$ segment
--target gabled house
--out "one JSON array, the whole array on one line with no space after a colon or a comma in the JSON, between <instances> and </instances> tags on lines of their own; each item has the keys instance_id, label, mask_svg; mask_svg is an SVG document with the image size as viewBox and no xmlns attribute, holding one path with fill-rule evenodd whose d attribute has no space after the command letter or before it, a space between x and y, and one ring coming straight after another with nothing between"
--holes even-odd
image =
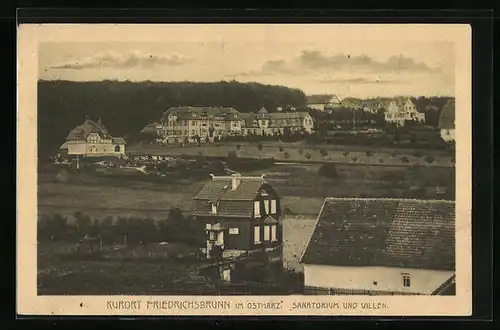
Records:
<instances>
[{"instance_id":1,"label":"gabled house","mask_svg":"<svg viewBox=\"0 0 500 330\"><path fill-rule=\"evenodd\" d=\"M279 134L284 135L287 129L289 133L301 131L312 133L314 130L314 122L313 118L309 113L304 111L278 112L269 113L263 106L257 113L241 113L241 132L243 136L252 134L255 135L272 135Z\"/></svg>"},{"instance_id":2,"label":"gabled house","mask_svg":"<svg viewBox=\"0 0 500 330\"><path fill-rule=\"evenodd\" d=\"M326 198L322 207L308 244L301 258L301 262L304 266L305 294L331 295L354 294L367 295L436 295L453 294L455 282L455 205L454 201L434 200L339 198Z\"/></svg>"},{"instance_id":3,"label":"gabled house","mask_svg":"<svg viewBox=\"0 0 500 330\"><path fill-rule=\"evenodd\" d=\"M203 223L206 231L206 245L203 251L208 259L241 255L257 251L276 251L280 249L282 240L280 197L263 177L251 177L234 174L230 176L212 176L211 180L207 182L194 198L193 203L192 214L198 222Z\"/></svg>"},{"instance_id":4,"label":"gabled house","mask_svg":"<svg viewBox=\"0 0 500 330\"><path fill-rule=\"evenodd\" d=\"M112 156L121 157L125 155L125 147L126 143L124 139L120 137L115 137L111 136L100 120L97 123L87 118L83 124L79 125L69 132L65 142L59 149L69 155L78 155L86 157L95 157Z\"/></svg>"},{"instance_id":5,"label":"gabled house","mask_svg":"<svg viewBox=\"0 0 500 330\"><path fill-rule=\"evenodd\" d=\"M411 100L410 98L403 98L399 97L389 101L385 114L385 121L389 123L394 123L400 126L404 126L406 121L413 121L423 123L425 122L425 114L418 111L415 104Z\"/></svg>"},{"instance_id":6,"label":"gabled house","mask_svg":"<svg viewBox=\"0 0 500 330\"><path fill-rule=\"evenodd\" d=\"M307 107L318 110L323 111L330 109L337 108L342 106L342 104L339 98L335 95L309 95L311 96L307 96Z\"/></svg>"},{"instance_id":7,"label":"gabled house","mask_svg":"<svg viewBox=\"0 0 500 330\"><path fill-rule=\"evenodd\" d=\"M447 142L455 140L455 99L450 99L443 108L439 120L439 126L442 139Z\"/></svg>"}]
</instances>

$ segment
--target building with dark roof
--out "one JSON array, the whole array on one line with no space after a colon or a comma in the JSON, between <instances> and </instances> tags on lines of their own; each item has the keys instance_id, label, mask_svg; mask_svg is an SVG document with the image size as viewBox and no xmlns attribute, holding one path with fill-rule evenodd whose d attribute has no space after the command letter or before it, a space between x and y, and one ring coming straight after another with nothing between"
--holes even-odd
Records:
<instances>
[{"instance_id":1,"label":"building with dark roof","mask_svg":"<svg viewBox=\"0 0 500 330\"><path fill-rule=\"evenodd\" d=\"M206 245L203 251L209 259L217 257L217 253L224 255L236 255L256 251L274 250L281 248L281 230L280 219L281 215L280 198L276 192L263 177L251 177L234 174L230 176L212 176L211 180L207 182L193 199L192 215L205 226L207 238Z\"/></svg>"},{"instance_id":2,"label":"building with dark roof","mask_svg":"<svg viewBox=\"0 0 500 330\"><path fill-rule=\"evenodd\" d=\"M86 119L83 124L79 125L70 131L66 139L66 141L60 148L61 151L65 152L69 155L78 155L86 157L95 157L112 156L121 157L125 155L125 148L126 142L122 137L112 137L108 131L102 123L100 119L97 123L91 120Z\"/></svg>"},{"instance_id":3,"label":"building with dark roof","mask_svg":"<svg viewBox=\"0 0 500 330\"><path fill-rule=\"evenodd\" d=\"M170 107L164 114L161 123L165 130L166 137L174 137L180 140L200 138L209 139L226 135L237 135L241 130L240 125L241 121L239 112L231 107L200 107L185 106L181 107Z\"/></svg>"},{"instance_id":4,"label":"building with dark roof","mask_svg":"<svg viewBox=\"0 0 500 330\"><path fill-rule=\"evenodd\" d=\"M439 120L439 126L441 133L441 138L446 142L455 140L455 99L450 99L445 105L442 110Z\"/></svg>"},{"instance_id":5,"label":"building with dark roof","mask_svg":"<svg viewBox=\"0 0 500 330\"><path fill-rule=\"evenodd\" d=\"M313 294L412 295L429 295L450 292L450 287L454 285L455 265L455 205L454 201L433 200L339 198L327 198L324 202L308 244L301 258L301 262L304 266L304 277L306 293Z\"/></svg>"},{"instance_id":6,"label":"building with dark roof","mask_svg":"<svg viewBox=\"0 0 500 330\"><path fill-rule=\"evenodd\" d=\"M339 98L335 95L308 95L306 101L307 101L307 105L309 108L318 110L323 111L330 109L337 108L342 106L342 103Z\"/></svg>"},{"instance_id":7,"label":"building with dark roof","mask_svg":"<svg viewBox=\"0 0 500 330\"><path fill-rule=\"evenodd\" d=\"M275 135L277 134L284 135L286 129L291 133L301 131L312 133L314 129L314 121L311 115L307 112L294 112L277 112L269 113L265 108L261 108L258 113L249 113L241 114L241 131L244 136L252 134L255 135Z\"/></svg>"}]
</instances>

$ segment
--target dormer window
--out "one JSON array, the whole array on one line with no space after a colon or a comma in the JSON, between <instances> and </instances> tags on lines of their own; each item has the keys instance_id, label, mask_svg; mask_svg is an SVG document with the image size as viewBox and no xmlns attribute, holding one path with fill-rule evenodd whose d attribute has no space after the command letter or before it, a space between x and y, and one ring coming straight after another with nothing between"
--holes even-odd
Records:
<instances>
[{"instance_id":1,"label":"dormer window","mask_svg":"<svg viewBox=\"0 0 500 330\"><path fill-rule=\"evenodd\" d=\"M212 213L213 214L217 214L217 204L219 203L211 203Z\"/></svg>"}]
</instances>

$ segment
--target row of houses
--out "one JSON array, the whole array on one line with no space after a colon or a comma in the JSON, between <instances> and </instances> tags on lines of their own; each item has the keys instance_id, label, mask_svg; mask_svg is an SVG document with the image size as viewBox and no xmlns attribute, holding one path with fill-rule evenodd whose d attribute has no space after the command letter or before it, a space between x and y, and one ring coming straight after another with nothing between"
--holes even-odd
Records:
<instances>
[{"instance_id":1,"label":"row of houses","mask_svg":"<svg viewBox=\"0 0 500 330\"><path fill-rule=\"evenodd\" d=\"M242 113L231 107L196 107L187 106L183 107L173 107L165 111L160 123L151 123L144 128L143 132L150 132L155 130L159 136L179 139L192 138L201 138L205 139L210 138L227 136L268 135L285 134L286 131L290 132L303 131L311 133L314 129L314 123L313 119L308 112L298 112L294 111L286 112L281 111L270 113L263 107L257 112Z\"/></svg>"},{"instance_id":2,"label":"row of houses","mask_svg":"<svg viewBox=\"0 0 500 330\"><path fill-rule=\"evenodd\" d=\"M453 293L455 283L455 205L453 201L362 198L326 198L320 210L313 230L299 260L303 267L305 294L328 295L356 294L369 295L440 295ZM264 177L249 177L233 174L232 176L212 177L193 199L193 214L199 222L205 224L206 242L203 252L209 259L222 260L221 278L230 281L232 268L229 260L255 252L281 256L273 261L283 264L282 249L284 237L280 197Z\"/></svg>"},{"instance_id":3,"label":"row of houses","mask_svg":"<svg viewBox=\"0 0 500 330\"><path fill-rule=\"evenodd\" d=\"M141 132L146 133L154 133L163 137L174 137L178 139L194 138L195 137L207 139L231 135L272 135L290 133L301 131L310 133L314 131L315 122L309 112L293 111L281 111L270 113L263 106L258 112L241 113L233 108L216 107L175 107L167 110L162 118L162 123L149 123ZM61 152L70 155L95 156L108 156L125 157L126 142L124 138L112 136L108 131L100 119L96 122L86 118L84 122L71 130L67 136L66 140L60 148ZM418 112L414 103L410 100L397 99L390 102L385 113L385 121L402 125L409 120L421 122L425 122L425 114ZM442 139L447 142L455 140L455 102L452 98L444 107L441 113L439 123ZM333 100L327 100L325 104Z\"/></svg>"},{"instance_id":4,"label":"row of houses","mask_svg":"<svg viewBox=\"0 0 500 330\"><path fill-rule=\"evenodd\" d=\"M407 121L425 122L425 114L417 110L416 106L410 98L397 97L382 103L376 100L362 100L350 97L346 98L341 101L336 95L312 95L307 98L307 106L312 109L323 111L330 112L334 109L341 108L347 108L369 112L375 114L381 109L385 109L384 120L389 123L394 123L402 127Z\"/></svg>"}]
</instances>

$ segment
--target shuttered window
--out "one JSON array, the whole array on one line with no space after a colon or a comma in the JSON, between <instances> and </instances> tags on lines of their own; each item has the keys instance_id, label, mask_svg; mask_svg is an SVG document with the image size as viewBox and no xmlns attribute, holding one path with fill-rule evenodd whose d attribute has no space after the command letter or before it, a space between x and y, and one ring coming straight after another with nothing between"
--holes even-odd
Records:
<instances>
[{"instance_id":1,"label":"shuttered window","mask_svg":"<svg viewBox=\"0 0 500 330\"><path fill-rule=\"evenodd\" d=\"M260 226L255 226L254 229L254 243L259 243L261 242L260 237Z\"/></svg>"},{"instance_id":2,"label":"shuttered window","mask_svg":"<svg viewBox=\"0 0 500 330\"><path fill-rule=\"evenodd\" d=\"M271 200L271 214L276 214L277 212L277 205L276 200L272 199L274 200Z\"/></svg>"},{"instance_id":3,"label":"shuttered window","mask_svg":"<svg viewBox=\"0 0 500 330\"><path fill-rule=\"evenodd\" d=\"M276 225L272 225L271 228L271 241L275 241L277 240L276 233Z\"/></svg>"},{"instance_id":4,"label":"shuttered window","mask_svg":"<svg viewBox=\"0 0 500 330\"><path fill-rule=\"evenodd\" d=\"M260 215L260 203L259 201L255 201L254 204L254 211L255 217L259 217Z\"/></svg>"},{"instance_id":5,"label":"shuttered window","mask_svg":"<svg viewBox=\"0 0 500 330\"><path fill-rule=\"evenodd\" d=\"M269 225L265 225L264 228L264 241L270 241L270 227Z\"/></svg>"},{"instance_id":6,"label":"shuttered window","mask_svg":"<svg viewBox=\"0 0 500 330\"><path fill-rule=\"evenodd\" d=\"M265 200L264 202L265 212L267 214L271 213L268 211L270 211L269 208L269 200Z\"/></svg>"}]
</instances>

